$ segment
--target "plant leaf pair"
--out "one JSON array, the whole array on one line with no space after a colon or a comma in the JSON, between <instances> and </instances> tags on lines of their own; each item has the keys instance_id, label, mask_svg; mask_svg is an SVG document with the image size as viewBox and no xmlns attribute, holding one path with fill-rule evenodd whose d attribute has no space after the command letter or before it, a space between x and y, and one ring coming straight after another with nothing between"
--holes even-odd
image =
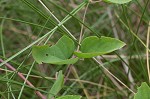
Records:
<instances>
[{"instance_id":1,"label":"plant leaf pair","mask_svg":"<svg viewBox=\"0 0 150 99\"><path fill-rule=\"evenodd\" d=\"M114 38L107 37L101 36L103 37L99 38L95 36L91 36L84 39L81 43L80 52L74 52L75 48L74 42L69 37L65 36L63 36L56 44L50 47L46 45L42 46L34 46L32 50L32 54L34 59L40 64L43 62L43 63L60 64L73 64L78 61L78 58L75 58L69 59L73 53L73 51L75 55L80 58L91 58L100 55L106 54L114 51L121 48L125 45L125 43L121 41Z\"/></svg>"}]
</instances>

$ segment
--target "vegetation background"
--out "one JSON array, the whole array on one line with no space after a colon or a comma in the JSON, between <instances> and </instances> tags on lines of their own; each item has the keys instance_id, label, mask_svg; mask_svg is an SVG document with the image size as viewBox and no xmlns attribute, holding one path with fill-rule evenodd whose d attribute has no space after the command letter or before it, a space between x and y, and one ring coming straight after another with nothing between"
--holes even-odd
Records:
<instances>
[{"instance_id":1,"label":"vegetation background","mask_svg":"<svg viewBox=\"0 0 150 99\"><path fill-rule=\"evenodd\" d=\"M137 91L137 87L140 86L141 82L145 82L149 83L148 69L147 68L149 60L148 58L149 56L147 51L146 53L146 47L138 40L142 40L148 48L149 43L148 28L150 29L149 23L150 19L150 0L132 0L131 2L121 5L103 2L104 1L98 1L100 2L93 1L83 7L79 8L79 5L85 0L42 0L42 1L51 12L51 13L39 2L40 0L0 0L0 63L4 60L10 59L7 65L0 66L0 95L2 99L29 99L38 99L39 97L34 93L35 89L39 91L44 95L47 95L56 78L56 73L61 69L65 75L65 83L62 89L56 97L63 95L81 95L85 99L87 98L92 99L132 99L134 94L132 93ZM33 42L47 33L56 26L58 25L58 20L62 20L66 16L77 7L80 10L70 19L63 24L69 32L77 39L79 39L82 32L83 34L82 38L93 35L106 36L116 38L121 40L126 43L125 47L119 50L109 54L101 56L96 57L104 66L122 82L134 92L132 92L123 85L105 70L97 65L99 65L91 59L80 60L72 66L76 69L76 74L74 74L68 65L63 65L39 64L35 63L30 52L32 47L25 49L25 47L30 45ZM51 45L55 44L60 37L64 34L68 35L66 30L61 26L51 37L48 41L46 45ZM18 72L22 73L35 87L34 88L24 83L24 81L18 76ZM18 70L14 70L7 67L10 65ZM14 56L12 55L17 55L11 59L8 57ZM45 40L39 45L43 45L46 40ZM134 34L136 34L136 38ZM19 52L23 50L23 52Z\"/></svg>"}]
</instances>

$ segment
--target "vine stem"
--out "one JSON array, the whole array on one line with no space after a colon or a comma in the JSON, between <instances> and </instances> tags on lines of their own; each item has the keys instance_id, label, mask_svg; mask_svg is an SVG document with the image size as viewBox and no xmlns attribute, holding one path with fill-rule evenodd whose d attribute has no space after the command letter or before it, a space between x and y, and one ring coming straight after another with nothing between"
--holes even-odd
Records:
<instances>
[{"instance_id":1,"label":"vine stem","mask_svg":"<svg viewBox=\"0 0 150 99\"><path fill-rule=\"evenodd\" d=\"M82 24L81 27L80 35L79 40L79 45L81 43L83 36L84 25ZM88 3L85 9L85 11L83 17L83 23L85 22L85 18L89 4L90 3ZM78 45L77 51L79 51L80 46Z\"/></svg>"},{"instance_id":2,"label":"vine stem","mask_svg":"<svg viewBox=\"0 0 150 99\"><path fill-rule=\"evenodd\" d=\"M24 75L20 72L17 71L13 66L8 63L5 63L5 66L11 70L15 72L17 72L18 76L23 80L25 81L26 79ZM45 99L47 98L39 91L35 91L35 92L40 98ZM30 87L35 88L35 87L28 79L26 82ZM0 59L0 62L4 62L4 60Z\"/></svg>"}]
</instances>

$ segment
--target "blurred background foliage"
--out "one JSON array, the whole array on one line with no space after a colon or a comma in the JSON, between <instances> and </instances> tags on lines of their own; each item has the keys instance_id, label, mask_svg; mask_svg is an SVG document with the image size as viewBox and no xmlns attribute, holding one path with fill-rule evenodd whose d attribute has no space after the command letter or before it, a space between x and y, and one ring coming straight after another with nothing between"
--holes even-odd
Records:
<instances>
[{"instance_id":1,"label":"blurred background foliage","mask_svg":"<svg viewBox=\"0 0 150 99\"><path fill-rule=\"evenodd\" d=\"M133 36L132 31L145 43L147 38L148 25L150 18L150 5L149 0L133 0L132 2L122 5L120 5L102 2L92 3L89 4L84 23L87 27L84 28L84 38L88 36L94 35L105 36L116 38L121 40L127 43L125 47L119 51L114 52L97 58L104 63L105 68L106 67L117 77L128 86L136 92L136 88L140 85L141 82L148 82L148 78L146 66L146 48ZM37 0L0 0L0 18L1 30L4 48L0 47L0 57L4 60L13 55L40 37L48 32L52 29L58 24L55 20ZM83 82L85 88L93 99L132 99L133 95L130 91L116 81L114 81L113 77L109 77L107 72L98 67L98 64L91 59L85 59L77 62L74 66ZM35 64L31 72L30 76L28 80L31 81L36 88L41 89L43 94L47 94L48 91L51 87L54 81L52 78L55 78L55 73L61 69L66 76L68 70L66 65L61 66L46 64L38 65L40 64ZM0 94L2 99L12 98L12 94L17 97L20 91L23 82L17 75L10 71L6 74L7 69L3 65L0 69ZM77 7L84 0L42 0L46 5L52 12L60 21L70 12ZM8 62L16 68L21 67L17 70L25 75L27 74L33 61L34 61L31 55L28 58L31 49L29 49L19 55L14 59ZM64 24L67 29L78 39L80 34L81 28L85 7L75 15L68 21ZM68 79L65 83L64 87L58 95L71 94L75 94L83 96L83 99L86 98L82 88L77 82L70 79L75 79L73 75L70 72ZM34 94L34 90L26 86L23 91L22 99L26 99L30 98L37 99L38 97ZM52 45L66 32L60 28L59 28L49 41L47 45ZM125 64L129 67L133 77L134 82L130 82L128 78L128 73L126 73L122 65ZM93 32L87 28L88 27L95 31ZM121 86L122 90L117 87ZM4 57L3 52L6 52ZM9 87L12 87L10 92ZM128 93L125 96L124 92ZM8 82L10 86L7 85ZM117 83L119 85L116 87ZM71 89L68 91L66 90Z\"/></svg>"}]
</instances>

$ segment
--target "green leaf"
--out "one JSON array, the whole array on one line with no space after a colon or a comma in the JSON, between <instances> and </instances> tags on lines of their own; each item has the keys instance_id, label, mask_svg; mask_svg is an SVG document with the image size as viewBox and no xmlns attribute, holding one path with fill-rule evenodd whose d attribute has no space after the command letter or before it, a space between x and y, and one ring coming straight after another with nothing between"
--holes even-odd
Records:
<instances>
[{"instance_id":1,"label":"green leaf","mask_svg":"<svg viewBox=\"0 0 150 99\"><path fill-rule=\"evenodd\" d=\"M127 3L133 0L102 0L104 1L112 3L122 4Z\"/></svg>"},{"instance_id":2,"label":"green leaf","mask_svg":"<svg viewBox=\"0 0 150 99\"><path fill-rule=\"evenodd\" d=\"M75 95L65 95L67 96L62 96L58 98L55 99L81 99L81 96Z\"/></svg>"},{"instance_id":3,"label":"green leaf","mask_svg":"<svg viewBox=\"0 0 150 99\"><path fill-rule=\"evenodd\" d=\"M48 95L48 99L50 99L55 96L57 95L57 94L62 88L64 81L64 74L63 76L62 71L59 71L57 80L56 80L54 84L50 90Z\"/></svg>"},{"instance_id":4,"label":"green leaf","mask_svg":"<svg viewBox=\"0 0 150 99\"><path fill-rule=\"evenodd\" d=\"M74 51L75 47L73 40L72 40L68 37L67 36L63 36L56 44L50 47L46 45L40 46L33 46L32 51L32 55L36 62L40 63L38 64L44 63L59 64L73 64L78 61L78 58L67 59L70 58Z\"/></svg>"},{"instance_id":5,"label":"green leaf","mask_svg":"<svg viewBox=\"0 0 150 99\"><path fill-rule=\"evenodd\" d=\"M84 39L81 43L80 51L82 52L74 52L75 55L81 58L89 58L100 55L106 54L112 52L121 48L126 45L125 44L125 43L119 40L114 38L107 37L101 36L103 37L99 38L95 36L90 36L92 37L88 37Z\"/></svg>"},{"instance_id":6,"label":"green leaf","mask_svg":"<svg viewBox=\"0 0 150 99\"><path fill-rule=\"evenodd\" d=\"M147 84L146 82L143 82L140 87L139 87L137 92L134 97L134 99L150 99L150 88Z\"/></svg>"}]
</instances>

